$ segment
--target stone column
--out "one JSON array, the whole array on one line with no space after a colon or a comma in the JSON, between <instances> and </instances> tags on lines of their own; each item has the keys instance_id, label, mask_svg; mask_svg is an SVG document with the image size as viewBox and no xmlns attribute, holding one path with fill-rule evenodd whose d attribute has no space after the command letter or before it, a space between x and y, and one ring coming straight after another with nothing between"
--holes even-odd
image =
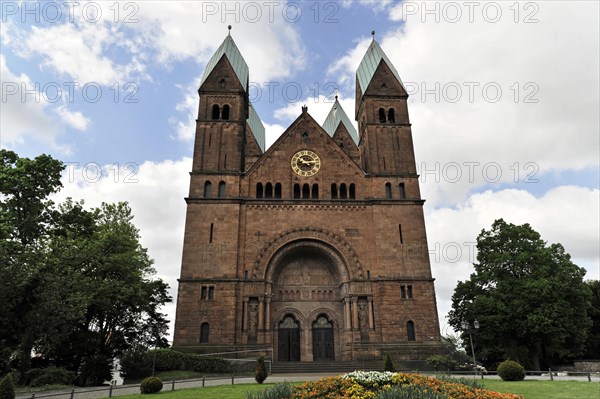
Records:
<instances>
[{"instance_id":1,"label":"stone column","mask_svg":"<svg viewBox=\"0 0 600 399\"><path fill-rule=\"evenodd\" d=\"M270 331L270 305L271 299L270 297L266 297L265 299L266 303L265 309L266 308L265 314L265 318L266 322L265 325L265 329L266 331Z\"/></svg>"},{"instance_id":2,"label":"stone column","mask_svg":"<svg viewBox=\"0 0 600 399\"><path fill-rule=\"evenodd\" d=\"M259 300L258 319L258 330L260 331L264 330L264 297L260 297Z\"/></svg>"},{"instance_id":3,"label":"stone column","mask_svg":"<svg viewBox=\"0 0 600 399\"><path fill-rule=\"evenodd\" d=\"M343 299L344 304L344 308L345 314L344 312L345 325L345 329L350 331L351 327L351 317L350 302L350 298L347 297Z\"/></svg>"},{"instance_id":4,"label":"stone column","mask_svg":"<svg viewBox=\"0 0 600 399\"><path fill-rule=\"evenodd\" d=\"M372 297L369 297L367 298L368 302L368 316L369 328L370 330L374 330L374 325L373 306L373 302Z\"/></svg>"},{"instance_id":5,"label":"stone column","mask_svg":"<svg viewBox=\"0 0 600 399\"><path fill-rule=\"evenodd\" d=\"M244 298L243 303L243 323L242 330L244 331L248 330L248 306L249 298Z\"/></svg>"},{"instance_id":6,"label":"stone column","mask_svg":"<svg viewBox=\"0 0 600 399\"><path fill-rule=\"evenodd\" d=\"M353 297L351 298L352 302L352 314L353 312L352 319L352 328L356 330L360 328L359 324L358 315L358 297Z\"/></svg>"}]
</instances>

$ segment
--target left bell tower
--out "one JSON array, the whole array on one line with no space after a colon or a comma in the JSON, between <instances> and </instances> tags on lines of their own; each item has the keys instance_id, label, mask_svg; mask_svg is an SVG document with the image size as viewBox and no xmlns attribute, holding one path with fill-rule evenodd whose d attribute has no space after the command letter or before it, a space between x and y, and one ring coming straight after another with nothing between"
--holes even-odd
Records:
<instances>
[{"instance_id":1,"label":"left bell tower","mask_svg":"<svg viewBox=\"0 0 600 399\"><path fill-rule=\"evenodd\" d=\"M205 174L238 174L244 171L244 160L245 126L249 115L248 86L248 68L231 36L229 34L206 66L199 90L199 104L195 140L192 174L198 173Z\"/></svg>"},{"instance_id":2,"label":"left bell tower","mask_svg":"<svg viewBox=\"0 0 600 399\"><path fill-rule=\"evenodd\" d=\"M240 272L237 267L238 256L241 203L240 182L249 164L262 153L264 142L264 128L249 101L248 95L249 69L230 33L206 65L199 89L199 100L189 194L186 200L187 206L186 217L174 339L176 345L200 345L209 346L236 343L236 293L239 289Z\"/></svg>"}]
</instances>

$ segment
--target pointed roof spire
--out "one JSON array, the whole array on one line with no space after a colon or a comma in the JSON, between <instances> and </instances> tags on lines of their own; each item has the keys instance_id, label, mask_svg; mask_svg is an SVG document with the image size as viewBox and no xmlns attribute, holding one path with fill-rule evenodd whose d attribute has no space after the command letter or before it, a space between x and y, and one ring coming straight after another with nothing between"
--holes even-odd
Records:
<instances>
[{"instance_id":1,"label":"pointed roof spire","mask_svg":"<svg viewBox=\"0 0 600 399\"><path fill-rule=\"evenodd\" d=\"M338 100L338 96L336 94L334 104L323 124L323 128L332 138L340 122L342 123L350 135L354 142L358 145L359 141L358 134L354 126L345 112L342 107Z\"/></svg>"},{"instance_id":2,"label":"pointed roof spire","mask_svg":"<svg viewBox=\"0 0 600 399\"><path fill-rule=\"evenodd\" d=\"M365 93L382 59L390 69L400 84L405 88L400 76L394 66L379 45L375 38L375 31L371 31L373 39L358 68L356 74L363 94Z\"/></svg>"},{"instance_id":3,"label":"pointed roof spire","mask_svg":"<svg viewBox=\"0 0 600 399\"><path fill-rule=\"evenodd\" d=\"M228 27L229 32L223 42L211 58L206 65L201 81L200 86L203 84L223 56L226 56L229 62L233 68L240 83L246 92L248 91L249 68L234 41L231 35L231 24Z\"/></svg>"}]
</instances>

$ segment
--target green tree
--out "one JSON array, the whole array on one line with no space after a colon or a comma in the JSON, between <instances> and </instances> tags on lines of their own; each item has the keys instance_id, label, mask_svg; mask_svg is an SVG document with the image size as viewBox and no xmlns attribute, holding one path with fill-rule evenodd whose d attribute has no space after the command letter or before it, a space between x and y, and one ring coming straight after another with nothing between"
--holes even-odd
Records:
<instances>
[{"instance_id":1,"label":"green tree","mask_svg":"<svg viewBox=\"0 0 600 399\"><path fill-rule=\"evenodd\" d=\"M0 154L0 282L0 370L0 374L16 368L23 377L29 366L32 348L57 365L76 372L86 370L79 382L95 384L107 378L113 359L133 345L164 346L167 321L159 311L160 307L171 300L166 283L153 277L155 273L146 249L141 246L139 232L133 224L133 213L127 203L105 204L96 209L86 210L83 201L75 202L70 199L56 206L47 198L60 189L61 162L44 155L34 159L20 158L13 152L2 150Z\"/></svg>"},{"instance_id":2,"label":"green tree","mask_svg":"<svg viewBox=\"0 0 600 399\"><path fill-rule=\"evenodd\" d=\"M0 326L0 373L10 368L17 368L23 376L29 367L29 354L34 344L35 336L41 326L36 324L35 310L43 300L38 289L45 279L44 266L45 254L43 247L48 227L52 220L52 202L48 197L62 187L60 180L63 164L47 155L40 155L34 159L22 158L12 151L0 150L0 282L0 303Z\"/></svg>"},{"instance_id":3,"label":"green tree","mask_svg":"<svg viewBox=\"0 0 600 399\"><path fill-rule=\"evenodd\" d=\"M560 244L547 245L529 224L520 225L508 224L501 219L495 221L490 230L482 230L477 239L477 261L474 265L475 271L467 281L459 282L452 298L452 309L449 314L449 322L456 330L460 330L462 321L473 322L476 317L480 323L480 330L472 336L478 359L491 366L505 358L518 359L521 364L539 370L553 364L582 354L591 322L587 312L589 308L590 292L588 285L582 281L586 271L572 263L569 255ZM468 334L463 334L462 338L466 346L470 346Z\"/></svg>"},{"instance_id":4,"label":"green tree","mask_svg":"<svg viewBox=\"0 0 600 399\"><path fill-rule=\"evenodd\" d=\"M592 294L591 297L590 306L588 310L590 316L592 320L592 324L587 342L586 343L586 350L582 357L588 359L600 359L600 280L589 280L587 283Z\"/></svg>"}]
</instances>

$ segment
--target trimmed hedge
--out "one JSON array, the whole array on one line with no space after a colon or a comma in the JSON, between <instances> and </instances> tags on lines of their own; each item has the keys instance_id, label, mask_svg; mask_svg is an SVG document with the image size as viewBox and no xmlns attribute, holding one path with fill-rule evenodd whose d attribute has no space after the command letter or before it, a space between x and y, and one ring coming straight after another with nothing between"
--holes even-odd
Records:
<instances>
[{"instance_id":1,"label":"trimmed hedge","mask_svg":"<svg viewBox=\"0 0 600 399\"><path fill-rule=\"evenodd\" d=\"M228 361L217 357L212 357L180 352L168 349L157 349L148 352L148 356L151 360L156 353L155 370L159 371L182 370L192 370L197 372L212 373L227 373L231 371L231 366Z\"/></svg>"},{"instance_id":2,"label":"trimmed hedge","mask_svg":"<svg viewBox=\"0 0 600 399\"><path fill-rule=\"evenodd\" d=\"M159 377L148 377L143 380L142 381L140 385L140 392L143 394L148 394L157 393L161 391L163 387L163 384Z\"/></svg>"},{"instance_id":3,"label":"trimmed hedge","mask_svg":"<svg viewBox=\"0 0 600 399\"><path fill-rule=\"evenodd\" d=\"M48 385L70 385L74 382L76 375L74 372L52 366L45 368L37 368L29 370L26 374L27 386L38 387Z\"/></svg>"},{"instance_id":4,"label":"trimmed hedge","mask_svg":"<svg viewBox=\"0 0 600 399\"><path fill-rule=\"evenodd\" d=\"M525 376L525 371L522 365L512 360L507 360L499 364L497 368L498 375L500 376L502 380L507 381L520 381L524 380Z\"/></svg>"}]
</instances>

